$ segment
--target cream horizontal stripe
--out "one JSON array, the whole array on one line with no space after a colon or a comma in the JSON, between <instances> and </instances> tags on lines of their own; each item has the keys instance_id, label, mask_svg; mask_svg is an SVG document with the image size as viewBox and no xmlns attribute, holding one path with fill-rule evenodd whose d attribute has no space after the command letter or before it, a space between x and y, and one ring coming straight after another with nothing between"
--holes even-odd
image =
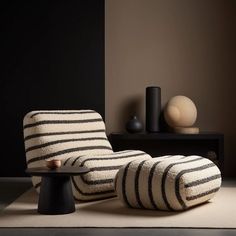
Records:
<instances>
[{"instance_id":1,"label":"cream horizontal stripe","mask_svg":"<svg viewBox=\"0 0 236 236\"><path fill-rule=\"evenodd\" d=\"M216 179L221 179L221 175L220 174L217 174L213 175L205 177L204 176L200 179L198 179L194 181L184 185L186 187L184 188L189 188L194 187L198 185L204 184L205 183L210 182Z\"/></svg>"},{"instance_id":2,"label":"cream horizontal stripe","mask_svg":"<svg viewBox=\"0 0 236 236\"><path fill-rule=\"evenodd\" d=\"M69 120L67 121L75 120L79 120L96 119L101 119L101 116L96 113L90 113L86 114L80 114L82 115L75 114L65 115L57 114L39 115L32 118L25 119L24 122L24 126L27 125L33 124L39 122L45 121L45 120L49 121L62 120Z\"/></svg>"},{"instance_id":3,"label":"cream horizontal stripe","mask_svg":"<svg viewBox=\"0 0 236 236\"><path fill-rule=\"evenodd\" d=\"M198 175L192 174L193 173L188 173L184 174L183 179L184 177L185 183L186 185L196 180L197 179L206 178L216 174L219 174L219 169L215 166L214 166L209 169L200 170L198 171Z\"/></svg>"},{"instance_id":4,"label":"cream horizontal stripe","mask_svg":"<svg viewBox=\"0 0 236 236\"><path fill-rule=\"evenodd\" d=\"M219 191L212 191L214 192L205 195L201 197L198 197L198 198L194 200L190 200L186 201L186 205L189 207L190 207L201 204L208 201L214 197L214 195Z\"/></svg>"},{"instance_id":5,"label":"cream horizontal stripe","mask_svg":"<svg viewBox=\"0 0 236 236\"><path fill-rule=\"evenodd\" d=\"M27 117L31 118L33 116L37 115L39 113L46 112L50 113L55 112L65 113L72 112L77 112L81 113L88 112L95 112L94 110L86 109L77 110L73 110L67 109L69 110L41 110L31 111L27 113L25 117ZM41 113L40 115L42 115Z\"/></svg>"},{"instance_id":6,"label":"cream horizontal stripe","mask_svg":"<svg viewBox=\"0 0 236 236\"><path fill-rule=\"evenodd\" d=\"M125 156L123 157L118 157L110 158L110 161L114 160L123 159L124 163L125 161L127 162L132 160L130 159L129 159ZM144 154L140 154L138 155L139 154L133 156L134 159L140 159L146 157L146 155ZM91 160L92 161L96 161L101 163L104 162L104 159L96 159L98 158ZM81 166L85 166L89 165L87 163L85 164L82 162L81 161ZM117 163L114 161L112 162L110 163Z\"/></svg>"},{"instance_id":7,"label":"cream horizontal stripe","mask_svg":"<svg viewBox=\"0 0 236 236\"><path fill-rule=\"evenodd\" d=\"M63 114L68 115L68 113L76 113L78 117L79 116L85 113L96 113L97 115L101 115L100 114L93 110L85 109L83 110L42 110L32 111L30 112L25 115L24 119L28 119L32 118L36 116L48 115L52 114L56 115L55 113ZM47 114L44 113L49 113Z\"/></svg>"},{"instance_id":8,"label":"cream horizontal stripe","mask_svg":"<svg viewBox=\"0 0 236 236\"><path fill-rule=\"evenodd\" d=\"M192 158L188 159L188 158L181 160L175 163L177 163L183 161L188 161L195 160L197 161L183 163L181 164L176 165L173 167L171 167L175 169L173 171L177 172L183 170L192 168L197 167L200 165L202 165L210 163L208 159L199 157L193 157L195 158L190 159Z\"/></svg>"},{"instance_id":9,"label":"cream horizontal stripe","mask_svg":"<svg viewBox=\"0 0 236 236\"><path fill-rule=\"evenodd\" d=\"M119 169L117 169L115 170L99 171L95 171L91 173L89 173L83 176L84 179L89 180L93 180L108 179L114 179L115 176Z\"/></svg>"},{"instance_id":10,"label":"cream horizontal stripe","mask_svg":"<svg viewBox=\"0 0 236 236\"><path fill-rule=\"evenodd\" d=\"M69 135L67 136L74 135L79 135L83 136L83 134L86 138L86 135L98 135L102 134L102 135L106 136L105 131L104 129L95 129L97 130L92 130L76 131L78 130L73 131L69 131L53 132L35 133L25 136L24 137L24 141L27 142L32 140L33 141L37 140L38 138L41 142L41 139L53 138L58 137L63 137Z\"/></svg>"},{"instance_id":11,"label":"cream horizontal stripe","mask_svg":"<svg viewBox=\"0 0 236 236\"><path fill-rule=\"evenodd\" d=\"M88 124L88 123L67 124L47 124L34 127L25 129L24 132L25 135L23 136L25 137L32 134L41 133L48 133L62 131L77 131L75 130L85 131L89 129L90 130L105 129L104 123L101 121L99 122L92 122Z\"/></svg>"},{"instance_id":12,"label":"cream horizontal stripe","mask_svg":"<svg viewBox=\"0 0 236 236\"><path fill-rule=\"evenodd\" d=\"M77 200L83 200L81 201L86 200L84 201L96 200L103 199L115 196L115 195L114 191L110 190L106 191L103 191L99 190L98 192L87 194L89 193L83 192L85 193L81 193L76 189L79 189L77 185L75 188L75 184L78 185L75 183L73 183L73 188L72 186L74 197Z\"/></svg>"},{"instance_id":13,"label":"cream horizontal stripe","mask_svg":"<svg viewBox=\"0 0 236 236\"><path fill-rule=\"evenodd\" d=\"M83 156L84 155L79 155L71 157L66 164L68 166L72 165L79 166L80 166L81 162L87 159L96 158L100 159L102 157L103 159L99 162L97 162L95 166L103 166L103 164L102 160L107 161L109 161L108 160L107 158L112 157L121 157L125 155L133 155L134 153L132 153L130 154L130 151L114 152L108 151L105 153L101 154L98 152L94 154L95 153L89 153ZM116 159L112 159L112 160L109 160L110 161L114 164L114 160ZM94 162L93 160L93 162L89 162L87 163L91 163L92 166ZM139 154L136 151L135 154Z\"/></svg>"},{"instance_id":14,"label":"cream horizontal stripe","mask_svg":"<svg viewBox=\"0 0 236 236\"><path fill-rule=\"evenodd\" d=\"M53 159L54 158L62 160L62 159L71 157L72 156L77 156L89 154L92 155L101 155L105 153L109 153L113 151L112 150L98 149L92 149L88 150L76 150L66 153L55 155L51 157L46 157L46 159L51 159L49 158ZM31 165L31 161L30 158L27 157L28 166L30 163ZM42 160L36 159L38 160L33 160L36 162L44 160L45 160L43 155L42 159L43 158Z\"/></svg>"},{"instance_id":15,"label":"cream horizontal stripe","mask_svg":"<svg viewBox=\"0 0 236 236\"><path fill-rule=\"evenodd\" d=\"M81 119L65 120L45 120L39 121L24 125L24 129L35 127L47 125L54 125L67 124L65 125L72 124L85 124L99 122L103 120L99 118L94 118L96 119Z\"/></svg>"},{"instance_id":16,"label":"cream horizontal stripe","mask_svg":"<svg viewBox=\"0 0 236 236\"><path fill-rule=\"evenodd\" d=\"M45 160L41 160L43 161L33 162L28 164L28 168L43 167L47 166L46 165L46 164Z\"/></svg>"},{"instance_id":17,"label":"cream horizontal stripe","mask_svg":"<svg viewBox=\"0 0 236 236\"><path fill-rule=\"evenodd\" d=\"M83 165L89 168L92 168L98 166L96 167L100 167L104 166L104 167L116 165L126 164L126 163L140 158L141 159L146 158L144 157L149 158L144 155L140 156L135 156L127 158L118 159L112 160L103 161L99 161L99 162L96 166L96 163L90 162L93 164L89 164ZM94 162L96 162L95 160Z\"/></svg>"},{"instance_id":18,"label":"cream horizontal stripe","mask_svg":"<svg viewBox=\"0 0 236 236\"><path fill-rule=\"evenodd\" d=\"M104 159L107 158L117 157L121 157L125 154L129 154L129 155L133 154L131 155L137 154L141 154L141 153L145 154L144 152L136 150L125 150L127 151L115 152L111 154L106 154L102 156ZM87 155L86 157L82 157L85 159L94 158L94 156L91 156Z\"/></svg>"},{"instance_id":19,"label":"cream horizontal stripe","mask_svg":"<svg viewBox=\"0 0 236 236\"><path fill-rule=\"evenodd\" d=\"M110 160L103 160L98 161L94 160L93 162L89 162L84 165L84 166L89 168L89 169L105 167L113 166L117 166L122 165L134 160L141 159L149 159L149 156L145 155L141 155L143 156L136 156L125 158ZM78 163L77 165L79 165Z\"/></svg>"},{"instance_id":20,"label":"cream horizontal stripe","mask_svg":"<svg viewBox=\"0 0 236 236\"><path fill-rule=\"evenodd\" d=\"M25 147L28 148L35 145L39 144L48 143L46 142L51 142L59 140L74 139L82 138L80 139L87 138L107 138L107 137L104 132L96 133L73 134L57 135L56 135L44 137L40 137L31 139L25 141Z\"/></svg>"},{"instance_id":21,"label":"cream horizontal stripe","mask_svg":"<svg viewBox=\"0 0 236 236\"><path fill-rule=\"evenodd\" d=\"M156 160L156 157L158 161L167 161L180 159L184 157L183 155L167 155L165 156L155 157Z\"/></svg>"},{"instance_id":22,"label":"cream horizontal stripe","mask_svg":"<svg viewBox=\"0 0 236 236\"><path fill-rule=\"evenodd\" d=\"M58 144L64 144L70 142L83 142L100 140L107 141L107 138L101 138L98 137L94 138L79 138L75 139L77 138L67 139L61 139L61 140L59 139L55 141L47 142L40 144L33 145L25 149L27 150L24 151L28 152L33 150L40 149L46 147L52 146Z\"/></svg>"},{"instance_id":23,"label":"cream horizontal stripe","mask_svg":"<svg viewBox=\"0 0 236 236\"><path fill-rule=\"evenodd\" d=\"M93 185L89 185L84 183L78 175L79 178L76 178L76 180L74 176L75 181L80 189L84 192L89 193L94 193L99 191L100 190L105 190L114 191L113 188L113 184L109 183L104 184L100 185L101 184Z\"/></svg>"},{"instance_id":24,"label":"cream horizontal stripe","mask_svg":"<svg viewBox=\"0 0 236 236\"><path fill-rule=\"evenodd\" d=\"M95 154L91 154L90 156L89 152L87 155L81 156L83 155L79 156L76 156L72 158L69 160L67 165L79 165L77 164L86 159L96 158L100 158L103 157L103 159L105 159L111 156L113 157L114 156L121 156L126 153L129 153L129 151L123 151L121 152L109 152L102 154L102 155L98 153L94 155Z\"/></svg>"},{"instance_id":25,"label":"cream horizontal stripe","mask_svg":"<svg viewBox=\"0 0 236 236\"><path fill-rule=\"evenodd\" d=\"M110 143L106 140L102 139L104 140L96 139L98 140L86 140L72 141L60 143L53 144L48 146L35 149L32 150L28 149L27 156L28 154L30 158L37 156L39 152L43 154L44 153L49 153L62 150L71 148L76 147L101 146L106 146L111 148Z\"/></svg>"},{"instance_id":26,"label":"cream horizontal stripe","mask_svg":"<svg viewBox=\"0 0 236 236\"><path fill-rule=\"evenodd\" d=\"M221 179L217 179L213 180L209 182L203 183L203 184L191 187L185 190L186 192L186 198L196 195L200 194L209 190L216 187L220 187L221 183Z\"/></svg>"},{"instance_id":27,"label":"cream horizontal stripe","mask_svg":"<svg viewBox=\"0 0 236 236\"><path fill-rule=\"evenodd\" d=\"M137 151L127 150L128 151L116 152L107 154L101 155L103 156L97 155L88 155L81 157L80 156L80 160L81 162L86 160L86 162L89 162L91 158L91 161L93 161L95 157L96 158L99 160L101 157L102 159L101 161L106 159L127 156L134 155L138 154L137 155L145 154L145 153L141 151Z\"/></svg>"},{"instance_id":28,"label":"cream horizontal stripe","mask_svg":"<svg viewBox=\"0 0 236 236\"><path fill-rule=\"evenodd\" d=\"M78 115L76 116L80 115L92 113L97 114L95 111L89 110L78 110L80 111L72 110L62 110L64 111L56 110L51 111L47 110L42 111L44 110L40 111L38 111L32 112L34 113L30 115L27 117L32 118L38 116L42 117L43 116L48 116L55 115L55 116L59 115L63 116L64 115Z\"/></svg>"},{"instance_id":29,"label":"cream horizontal stripe","mask_svg":"<svg viewBox=\"0 0 236 236\"><path fill-rule=\"evenodd\" d=\"M209 195L215 194L215 193L219 191L219 187L217 188L215 188L209 189L205 192L200 193L196 195L190 196L186 199L189 201L201 198L207 196L208 196L208 200L209 199Z\"/></svg>"},{"instance_id":30,"label":"cream horizontal stripe","mask_svg":"<svg viewBox=\"0 0 236 236\"><path fill-rule=\"evenodd\" d=\"M82 181L80 176L76 176L74 177L73 178L73 182L77 185L74 185L80 194L81 194L82 193L86 195L86 194L89 195L93 193L93 195L97 194L101 195L100 194L109 192L110 194L112 191L114 195L114 189L113 191L111 183L109 183L102 185L88 185L86 184ZM81 191L81 193L79 192Z\"/></svg>"}]
</instances>

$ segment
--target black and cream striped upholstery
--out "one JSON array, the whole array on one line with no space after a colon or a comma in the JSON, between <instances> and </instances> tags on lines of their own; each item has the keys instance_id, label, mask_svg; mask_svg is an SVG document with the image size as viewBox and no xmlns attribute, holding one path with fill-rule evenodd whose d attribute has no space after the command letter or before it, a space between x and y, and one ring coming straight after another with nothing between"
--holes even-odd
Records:
<instances>
[{"instance_id":1,"label":"black and cream striped upholstery","mask_svg":"<svg viewBox=\"0 0 236 236\"><path fill-rule=\"evenodd\" d=\"M100 114L91 110L64 110L60 111L33 111L27 114L24 119L24 136L27 165L29 167L36 167L45 166L45 160L54 158L62 160L64 165L68 165L102 167L102 165L107 166L111 164L111 169L114 165L112 161L106 162L108 161L101 162L101 158L107 159L112 157L117 158L115 163L118 165L122 165L135 158L135 156L129 157L127 153L114 153L105 133L105 125ZM114 188L111 188L112 183L102 183L107 174L109 179L105 181L110 182L113 176L113 180L117 171L117 170L102 171L101 167L99 171L93 171L82 178L76 176L73 180L74 186L74 194L77 199L82 200L89 200L114 195ZM41 179L38 177L33 177L32 180L34 186L39 192L40 183ZM80 162L87 158L92 158L93 161ZM141 155L137 152L136 159ZM136 155L132 151L130 155ZM117 160L120 156L120 162Z\"/></svg>"},{"instance_id":2,"label":"black and cream striped upholstery","mask_svg":"<svg viewBox=\"0 0 236 236\"><path fill-rule=\"evenodd\" d=\"M136 208L141 208L165 210L183 210L210 200L220 188L221 184L221 174L217 166L208 159L198 156L166 156L159 158L154 158L150 160L135 160L121 167L117 174L115 181L115 188L119 198L128 206Z\"/></svg>"},{"instance_id":3,"label":"black and cream striped upholstery","mask_svg":"<svg viewBox=\"0 0 236 236\"><path fill-rule=\"evenodd\" d=\"M89 168L90 172L84 175L78 176L72 178L73 184L73 192L76 199L83 200L89 200L100 199L108 197L115 196L114 185L114 181L116 174L121 167L125 164L129 162L137 159L144 160L151 159L151 156L141 151L135 151L127 150L129 151L124 151L101 155L88 155L70 158L65 161L63 165L70 166L81 166Z\"/></svg>"}]
</instances>

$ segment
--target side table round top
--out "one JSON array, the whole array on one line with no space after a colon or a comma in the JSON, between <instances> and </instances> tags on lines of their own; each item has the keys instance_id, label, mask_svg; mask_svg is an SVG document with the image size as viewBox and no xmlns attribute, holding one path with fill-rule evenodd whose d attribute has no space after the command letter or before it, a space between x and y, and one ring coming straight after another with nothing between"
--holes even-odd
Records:
<instances>
[{"instance_id":1,"label":"side table round top","mask_svg":"<svg viewBox=\"0 0 236 236\"><path fill-rule=\"evenodd\" d=\"M50 177L57 176L74 176L88 173L90 171L88 168L82 167L70 167L62 166L62 167L55 169L50 169L47 167L43 167L29 168L24 171L32 176L52 176Z\"/></svg>"}]
</instances>

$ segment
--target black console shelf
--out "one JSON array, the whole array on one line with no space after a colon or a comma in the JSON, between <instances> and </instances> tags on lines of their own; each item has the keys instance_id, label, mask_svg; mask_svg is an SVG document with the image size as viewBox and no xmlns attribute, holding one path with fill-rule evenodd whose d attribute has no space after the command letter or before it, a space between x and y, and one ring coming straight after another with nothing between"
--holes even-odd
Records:
<instances>
[{"instance_id":1,"label":"black console shelf","mask_svg":"<svg viewBox=\"0 0 236 236\"><path fill-rule=\"evenodd\" d=\"M152 157L156 157L164 155L173 155L177 154L188 155L200 155L210 159L216 163L220 168L223 172L224 154L224 135L220 133L206 132L202 132L198 134L186 134L164 133L140 133L136 134L122 133L112 133L109 135L109 139L115 152L127 149L136 149L144 151L151 155Z\"/></svg>"}]
</instances>

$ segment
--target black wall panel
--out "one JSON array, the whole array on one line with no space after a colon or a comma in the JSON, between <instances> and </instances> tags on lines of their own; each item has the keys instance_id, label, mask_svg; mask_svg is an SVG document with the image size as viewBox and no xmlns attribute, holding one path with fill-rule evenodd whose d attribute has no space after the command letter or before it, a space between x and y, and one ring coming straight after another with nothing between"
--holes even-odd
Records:
<instances>
[{"instance_id":1,"label":"black wall panel","mask_svg":"<svg viewBox=\"0 0 236 236\"><path fill-rule=\"evenodd\" d=\"M0 93L1 127L1 147L0 176L24 176L25 158L23 140L22 123L24 115L31 110L46 109L80 109L89 108L94 109L104 116L104 0L90 0L82 1L78 0L62 1L11 1L1 2L1 51L0 55L1 61Z\"/></svg>"}]
</instances>

